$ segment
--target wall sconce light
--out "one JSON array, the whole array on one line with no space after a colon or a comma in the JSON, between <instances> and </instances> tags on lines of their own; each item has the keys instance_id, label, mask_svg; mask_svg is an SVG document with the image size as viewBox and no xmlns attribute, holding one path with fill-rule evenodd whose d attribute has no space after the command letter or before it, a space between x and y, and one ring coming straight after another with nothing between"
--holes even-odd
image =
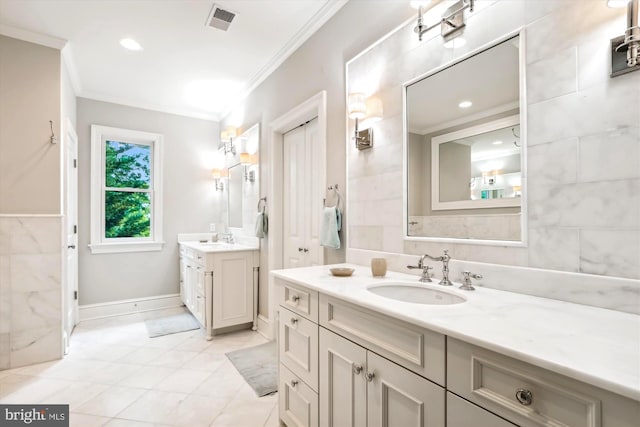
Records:
<instances>
[{"instance_id":1,"label":"wall sconce light","mask_svg":"<svg viewBox=\"0 0 640 427\"><path fill-rule=\"evenodd\" d=\"M252 157L249 153L243 152L245 153L240 153L240 163L244 168L244 178L246 182L255 182L255 171L249 169L253 163L252 161Z\"/></svg>"},{"instance_id":2,"label":"wall sconce light","mask_svg":"<svg viewBox=\"0 0 640 427\"><path fill-rule=\"evenodd\" d=\"M236 153L236 148L233 143L233 139L237 136L237 129L232 126L228 126L221 134L221 139L224 144L223 148L225 156L226 155L231 152L235 157Z\"/></svg>"},{"instance_id":3,"label":"wall sconce light","mask_svg":"<svg viewBox=\"0 0 640 427\"><path fill-rule=\"evenodd\" d=\"M371 124L382 119L383 112L382 103L380 99L376 97L371 97L367 98L363 93L351 93L348 98L348 110L349 118L355 119L355 126L354 137L356 149L361 150L371 148L373 144L373 129L371 129ZM359 120L363 120L362 124L366 129L359 129Z\"/></svg>"},{"instance_id":4,"label":"wall sconce light","mask_svg":"<svg viewBox=\"0 0 640 427\"><path fill-rule=\"evenodd\" d=\"M465 19L464 12L467 8L472 13L474 9L474 0L460 0L447 9L444 13L440 21L432 25L428 26L423 25L422 5L418 4L418 15L417 24L413 31L418 34L419 41L422 41L423 34L440 25L441 29L441 37L447 37L460 30L465 26Z\"/></svg>"},{"instance_id":5,"label":"wall sconce light","mask_svg":"<svg viewBox=\"0 0 640 427\"><path fill-rule=\"evenodd\" d=\"M633 71L640 69L640 62L639 58L640 48L639 4L639 0L607 0L608 7L627 7L627 21L624 35L611 39L611 77L615 77Z\"/></svg>"},{"instance_id":6,"label":"wall sconce light","mask_svg":"<svg viewBox=\"0 0 640 427\"><path fill-rule=\"evenodd\" d=\"M222 173L221 169L214 168L212 171L212 178L214 179L215 183L215 187L216 191L223 191L224 189L224 184L222 181Z\"/></svg>"}]
</instances>

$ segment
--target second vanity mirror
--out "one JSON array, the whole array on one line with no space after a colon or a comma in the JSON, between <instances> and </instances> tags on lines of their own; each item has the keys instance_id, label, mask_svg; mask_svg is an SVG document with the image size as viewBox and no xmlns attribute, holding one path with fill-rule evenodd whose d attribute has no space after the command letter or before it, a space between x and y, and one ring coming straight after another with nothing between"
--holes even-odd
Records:
<instances>
[{"instance_id":1,"label":"second vanity mirror","mask_svg":"<svg viewBox=\"0 0 640 427\"><path fill-rule=\"evenodd\" d=\"M405 141L407 196L407 237L440 240L462 239L466 241L516 244L522 241L522 213L524 194L523 168L525 161L522 112L524 79L520 67L522 55L522 37L517 35L473 54L443 69L437 70L405 86L406 130Z\"/></svg>"}]
</instances>

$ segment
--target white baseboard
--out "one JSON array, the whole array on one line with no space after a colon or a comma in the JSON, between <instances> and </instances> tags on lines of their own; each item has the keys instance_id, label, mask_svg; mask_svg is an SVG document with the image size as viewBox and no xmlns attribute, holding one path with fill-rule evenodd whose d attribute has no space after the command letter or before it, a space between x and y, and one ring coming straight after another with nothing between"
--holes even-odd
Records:
<instances>
[{"instance_id":1,"label":"white baseboard","mask_svg":"<svg viewBox=\"0 0 640 427\"><path fill-rule=\"evenodd\" d=\"M257 331L267 339L271 340L273 339L271 331L272 331L270 320L264 316L259 314L258 317L258 327Z\"/></svg>"},{"instance_id":2,"label":"white baseboard","mask_svg":"<svg viewBox=\"0 0 640 427\"><path fill-rule=\"evenodd\" d=\"M150 297L124 300L79 306L79 320L82 321L116 316L156 310L162 309L179 307L183 305L179 294L169 294Z\"/></svg>"}]
</instances>

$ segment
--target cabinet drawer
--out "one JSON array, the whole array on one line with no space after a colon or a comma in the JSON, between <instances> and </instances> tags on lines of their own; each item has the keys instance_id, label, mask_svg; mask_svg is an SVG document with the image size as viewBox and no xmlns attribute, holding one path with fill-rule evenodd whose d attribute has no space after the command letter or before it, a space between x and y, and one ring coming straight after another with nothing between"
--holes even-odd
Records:
<instances>
[{"instance_id":1,"label":"cabinet drawer","mask_svg":"<svg viewBox=\"0 0 640 427\"><path fill-rule=\"evenodd\" d=\"M318 325L293 312L281 307L279 315L279 353L280 361L314 390L318 391Z\"/></svg>"},{"instance_id":2,"label":"cabinet drawer","mask_svg":"<svg viewBox=\"0 0 640 427\"><path fill-rule=\"evenodd\" d=\"M515 425L501 418L496 415L481 408L447 391L446 410L447 427L514 427Z\"/></svg>"},{"instance_id":3,"label":"cabinet drawer","mask_svg":"<svg viewBox=\"0 0 640 427\"><path fill-rule=\"evenodd\" d=\"M287 427L318 427L318 395L281 363L278 393L279 397L279 418L286 423Z\"/></svg>"},{"instance_id":4,"label":"cabinet drawer","mask_svg":"<svg viewBox=\"0 0 640 427\"><path fill-rule=\"evenodd\" d=\"M318 293L292 283L276 279L277 291L277 304L282 306L316 323L318 322Z\"/></svg>"},{"instance_id":5,"label":"cabinet drawer","mask_svg":"<svg viewBox=\"0 0 640 427\"><path fill-rule=\"evenodd\" d=\"M445 382L445 336L371 311L321 294L320 299L320 324L325 327L385 357L402 366L427 378L443 386Z\"/></svg>"},{"instance_id":6,"label":"cabinet drawer","mask_svg":"<svg viewBox=\"0 0 640 427\"><path fill-rule=\"evenodd\" d=\"M545 426L626 427L636 426L640 415L640 403L595 387L557 374L524 362L511 358L450 338L447 345L447 372L448 389L461 396L521 426Z\"/></svg>"}]
</instances>

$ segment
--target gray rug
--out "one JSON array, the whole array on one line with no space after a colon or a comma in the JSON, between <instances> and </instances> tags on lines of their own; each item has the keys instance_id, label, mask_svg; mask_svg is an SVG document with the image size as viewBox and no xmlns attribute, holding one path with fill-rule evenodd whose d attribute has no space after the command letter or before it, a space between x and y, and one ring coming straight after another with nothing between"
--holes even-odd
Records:
<instances>
[{"instance_id":1,"label":"gray rug","mask_svg":"<svg viewBox=\"0 0 640 427\"><path fill-rule=\"evenodd\" d=\"M233 351L225 354L226 355L246 381L253 389L259 397L265 396L277 392L278 380L276 340L253 347Z\"/></svg>"},{"instance_id":2,"label":"gray rug","mask_svg":"<svg viewBox=\"0 0 640 427\"><path fill-rule=\"evenodd\" d=\"M150 338L171 334L198 329L199 329L199 322L189 313L182 313L179 314L161 318L145 320L145 324Z\"/></svg>"}]
</instances>

